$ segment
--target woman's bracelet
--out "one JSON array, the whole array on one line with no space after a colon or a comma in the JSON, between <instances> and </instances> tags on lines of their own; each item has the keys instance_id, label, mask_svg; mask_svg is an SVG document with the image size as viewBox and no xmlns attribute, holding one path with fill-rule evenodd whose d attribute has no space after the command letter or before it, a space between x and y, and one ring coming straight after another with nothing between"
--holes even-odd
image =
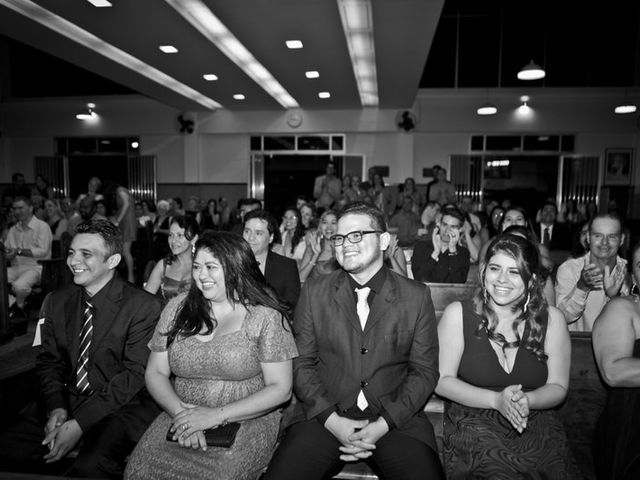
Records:
<instances>
[{"instance_id":1,"label":"woman's bracelet","mask_svg":"<svg viewBox=\"0 0 640 480\"><path fill-rule=\"evenodd\" d=\"M220 426L224 426L228 424L228 420L229 420L226 416L225 418L224 409L223 407L220 407L221 415L223 419L220 425Z\"/></svg>"}]
</instances>

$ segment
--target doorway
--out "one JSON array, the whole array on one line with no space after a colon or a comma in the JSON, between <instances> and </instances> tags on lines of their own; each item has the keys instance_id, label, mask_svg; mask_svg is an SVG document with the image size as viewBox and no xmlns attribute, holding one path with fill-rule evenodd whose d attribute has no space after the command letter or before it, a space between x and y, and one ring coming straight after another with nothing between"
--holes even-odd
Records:
<instances>
[{"instance_id":1,"label":"doorway","mask_svg":"<svg viewBox=\"0 0 640 480\"><path fill-rule=\"evenodd\" d=\"M509 199L512 205L517 205L525 209L529 214L530 218L535 218L536 211L548 200L556 202L558 190L558 174L559 156L555 155L485 155L483 159L483 174L484 180L483 197L487 202L494 200L501 202Z\"/></svg>"},{"instance_id":2,"label":"doorway","mask_svg":"<svg viewBox=\"0 0 640 480\"><path fill-rule=\"evenodd\" d=\"M309 201L313 201L313 188L316 177L325 173L327 163L332 160L336 167L337 177L342 177L342 161L341 157L324 154L264 154L264 207L277 218L281 218L288 205L295 205L297 195L305 195Z\"/></svg>"}]
</instances>

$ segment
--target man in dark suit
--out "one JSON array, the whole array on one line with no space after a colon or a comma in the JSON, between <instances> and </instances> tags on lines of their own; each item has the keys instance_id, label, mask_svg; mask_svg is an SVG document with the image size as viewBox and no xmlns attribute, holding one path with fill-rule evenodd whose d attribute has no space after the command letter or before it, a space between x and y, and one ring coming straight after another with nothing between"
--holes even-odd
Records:
<instances>
[{"instance_id":1,"label":"man in dark suit","mask_svg":"<svg viewBox=\"0 0 640 480\"><path fill-rule=\"evenodd\" d=\"M267 283L274 289L280 298L288 303L292 309L296 306L300 292L300 282L298 269L295 260L282 256L270 250L273 243L280 243L280 234L276 219L268 211L260 209L248 212L244 218L243 238L249 243Z\"/></svg>"},{"instance_id":2,"label":"man in dark suit","mask_svg":"<svg viewBox=\"0 0 640 480\"><path fill-rule=\"evenodd\" d=\"M554 202L546 202L541 209L540 219L540 223L536 223L535 232L539 242L544 245L550 250L570 250L571 246L571 236L565 224L556 222L558 212L557 207Z\"/></svg>"},{"instance_id":3,"label":"man in dark suit","mask_svg":"<svg viewBox=\"0 0 640 480\"><path fill-rule=\"evenodd\" d=\"M34 344L40 343L36 364L42 402L40 410L33 405L20 420L0 434L0 463L4 469L58 473L69 466L59 461L79 444L80 450L71 470L72 475L92 478L122 476L124 460L159 411L144 387L144 373L149 351L147 346L161 311L160 300L117 276L114 271L120 261L123 242L119 229L105 219L81 223L70 246L67 264L73 275L73 284L66 285L48 295L43 305Z\"/></svg>"},{"instance_id":4,"label":"man in dark suit","mask_svg":"<svg viewBox=\"0 0 640 480\"><path fill-rule=\"evenodd\" d=\"M337 260L343 269L305 283L295 314L294 327L300 357L294 359L294 388L298 402L292 419L265 475L266 480L322 479L337 473L346 461L362 459L372 462L383 479L445 479L437 452L433 429L423 409L438 380L438 346L434 308L427 286L396 274L383 265L383 254L390 240L382 213L374 207L361 203L353 203L343 211L338 221L337 234L332 237Z\"/></svg>"}]
</instances>

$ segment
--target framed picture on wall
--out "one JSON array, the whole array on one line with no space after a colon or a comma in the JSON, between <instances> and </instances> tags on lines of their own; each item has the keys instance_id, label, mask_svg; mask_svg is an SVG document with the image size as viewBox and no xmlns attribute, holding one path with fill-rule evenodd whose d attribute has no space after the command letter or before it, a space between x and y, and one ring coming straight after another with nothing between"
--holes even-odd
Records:
<instances>
[{"instance_id":1,"label":"framed picture on wall","mask_svg":"<svg viewBox=\"0 0 640 480\"><path fill-rule=\"evenodd\" d=\"M629 185L631 180L632 172L632 167L633 149L629 148L610 148L605 150L604 181L604 185Z\"/></svg>"}]
</instances>

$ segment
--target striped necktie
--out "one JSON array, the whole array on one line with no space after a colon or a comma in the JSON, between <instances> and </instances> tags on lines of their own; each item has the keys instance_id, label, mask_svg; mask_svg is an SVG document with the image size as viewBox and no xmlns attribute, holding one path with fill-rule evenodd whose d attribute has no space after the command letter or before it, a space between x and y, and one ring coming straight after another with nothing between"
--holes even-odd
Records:
<instances>
[{"instance_id":1,"label":"striped necktie","mask_svg":"<svg viewBox=\"0 0 640 480\"><path fill-rule=\"evenodd\" d=\"M357 305L356 307L362 330L364 330L370 311L367 299L371 290L369 287L355 288L357 296ZM368 406L368 402L362 390L360 390L357 399L357 405L359 409L364 411Z\"/></svg>"},{"instance_id":2,"label":"striped necktie","mask_svg":"<svg viewBox=\"0 0 640 480\"><path fill-rule=\"evenodd\" d=\"M89 350L93 332L93 307L89 302L85 302L86 306L83 316L84 322L80 334L80 338L76 385L80 393L91 392L88 376L88 368Z\"/></svg>"}]
</instances>

